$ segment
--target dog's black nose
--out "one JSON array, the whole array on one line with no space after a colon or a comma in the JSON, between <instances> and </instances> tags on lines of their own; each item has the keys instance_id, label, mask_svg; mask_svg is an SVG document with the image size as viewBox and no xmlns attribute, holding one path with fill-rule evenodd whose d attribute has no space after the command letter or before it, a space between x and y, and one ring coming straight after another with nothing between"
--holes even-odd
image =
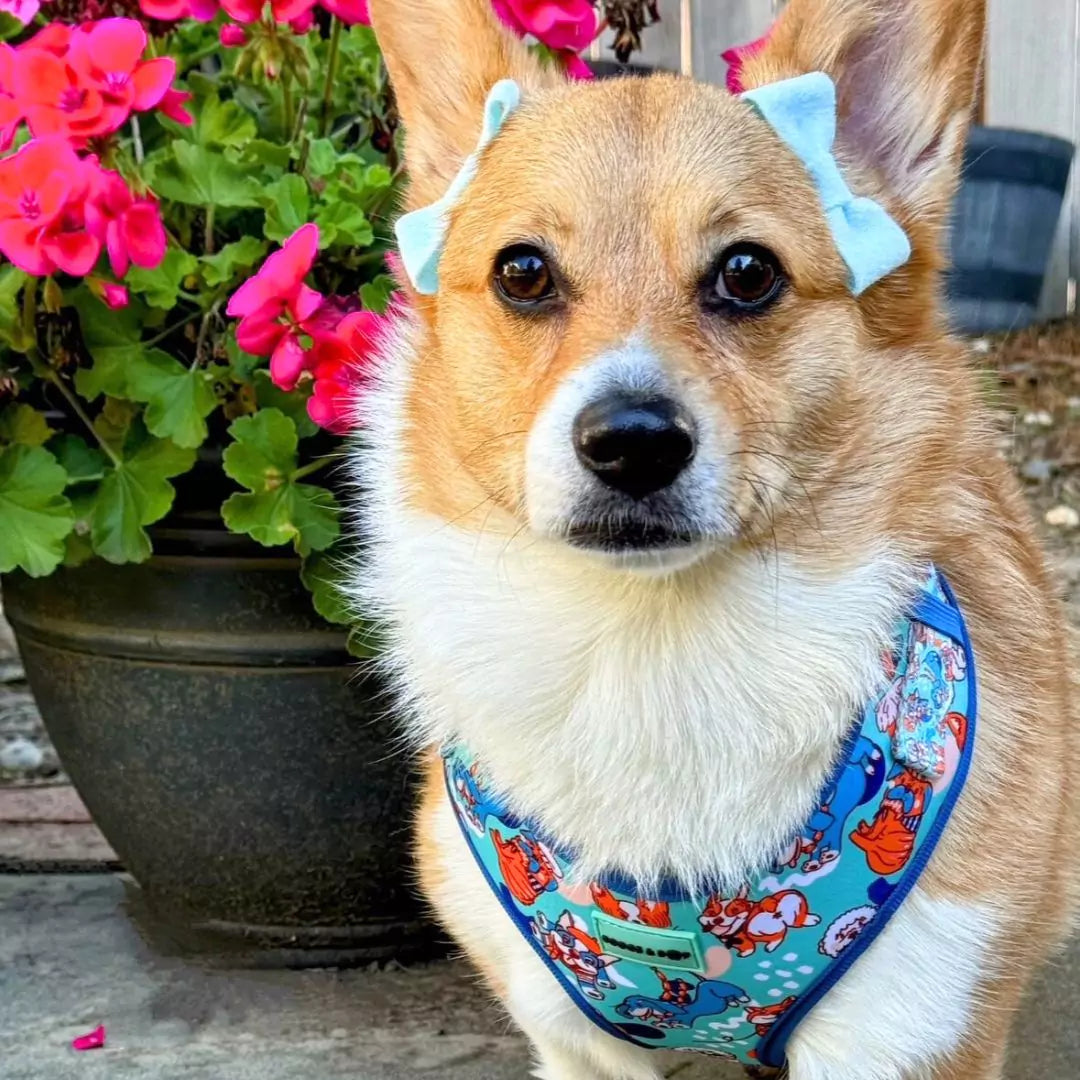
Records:
<instances>
[{"instance_id":1,"label":"dog's black nose","mask_svg":"<svg viewBox=\"0 0 1080 1080\"><path fill-rule=\"evenodd\" d=\"M670 485L695 455L695 442L692 424L688 415L677 403L665 397L615 392L589 405L580 412L574 421L573 438L576 454L583 465L605 484L635 499L641 499Z\"/></svg>"}]
</instances>

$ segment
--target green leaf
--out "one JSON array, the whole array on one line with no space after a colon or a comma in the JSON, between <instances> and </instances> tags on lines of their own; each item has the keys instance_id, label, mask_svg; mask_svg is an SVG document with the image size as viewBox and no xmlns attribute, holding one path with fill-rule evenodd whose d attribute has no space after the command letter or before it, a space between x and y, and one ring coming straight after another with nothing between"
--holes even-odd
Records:
<instances>
[{"instance_id":1,"label":"green leaf","mask_svg":"<svg viewBox=\"0 0 1080 1080\"><path fill-rule=\"evenodd\" d=\"M379 163L375 163L368 166L364 174L364 184L367 189L375 191L384 190L390 187L393 181L393 174L387 165Z\"/></svg>"},{"instance_id":2,"label":"green leaf","mask_svg":"<svg viewBox=\"0 0 1080 1080\"><path fill-rule=\"evenodd\" d=\"M32 577L40 577L51 573L65 556L65 539L73 527L74 517L70 502L63 494L68 479L64 470L48 451L40 447L12 446L0 453L0 539L0 574L19 567Z\"/></svg>"},{"instance_id":3,"label":"green leaf","mask_svg":"<svg viewBox=\"0 0 1080 1080\"><path fill-rule=\"evenodd\" d=\"M264 165L276 170L283 170L289 167L291 156L290 146L263 139L252 139L243 149L239 157L240 162L246 165Z\"/></svg>"},{"instance_id":4,"label":"green leaf","mask_svg":"<svg viewBox=\"0 0 1080 1080\"><path fill-rule=\"evenodd\" d=\"M127 400L113 397L106 397L103 407L94 422L94 431L105 443L118 452L122 451L135 424L136 419L140 411L140 406Z\"/></svg>"},{"instance_id":5,"label":"green leaf","mask_svg":"<svg viewBox=\"0 0 1080 1080\"><path fill-rule=\"evenodd\" d=\"M225 340L225 348L229 366L236 378L242 381L250 380L252 374L260 365L264 363L264 359L245 352L238 344L234 334L228 334Z\"/></svg>"},{"instance_id":6,"label":"green leaf","mask_svg":"<svg viewBox=\"0 0 1080 1080\"><path fill-rule=\"evenodd\" d=\"M200 367L189 368L159 350L152 350L139 356L129 369L128 380L130 397L147 404L144 419L147 429L154 435L172 440L179 447L196 448L202 445L209 433L205 418L218 406L214 373Z\"/></svg>"},{"instance_id":7,"label":"green leaf","mask_svg":"<svg viewBox=\"0 0 1080 1080\"><path fill-rule=\"evenodd\" d=\"M110 310L82 286L71 296L71 303L78 313L82 337L94 365L90 368L79 368L75 378L76 389L81 396L91 401L101 394L122 398L127 396L127 371L132 360L142 353L141 331L147 310L141 303L132 303L120 310Z\"/></svg>"},{"instance_id":8,"label":"green leaf","mask_svg":"<svg viewBox=\"0 0 1080 1080\"><path fill-rule=\"evenodd\" d=\"M352 625L354 617L342 586L344 578L341 551L325 551L310 555L304 559L301 572L301 581L311 594L315 610L327 621L342 625Z\"/></svg>"},{"instance_id":9,"label":"green leaf","mask_svg":"<svg viewBox=\"0 0 1080 1080\"><path fill-rule=\"evenodd\" d=\"M251 491L271 491L282 486L297 466L298 435L295 425L286 415L276 408L267 408L254 415L237 419L229 428L229 435L235 440L224 452L223 460L226 475Z\"/></svg>"},{"instance_id":10,"label":"green leaf","mask_svg":"<svg viewBox=\"0 0 1080 1080\"><path fill-rule=\"evenodd\" d=\"M88 491L84 490L69 494L75 519L73 528L66 538L63 565L70 567L78 566L88 561L94 554L90 538L92 516L97 494L96 490Z\"/></svg>"},{"instance_id":11,"label":"green leaf","mask_svg":"<svg viewBox=\"0 0 1080 1080\"><path fill-rule=\"evenodd\" d=\"M13 403L0 413L0 441L29 446L40 446L47 442L53 433L47 422L45 415L27 404Z\"/></svg>"},{"instance_id":12,"label":"green leaf","mask_svg":"<svg viewBox=\"0 0 1080 1080\"><path fill-rule=\"evenodd\" d=\"M293 478L297 465L298 434L295 424L277 408L266 408L251 416L241 417L230 426L229 433L235 441L224 451L224 465L227 475L249 490L229 496L222 508L223 519L231 531L248 534L264 546L275 546L291 542L302 556L329 547L339 536L338 503L329 491L318 486L296 482Z\"/></svg>"},{"instance_id":13,"label":"green leaf","mask_svg":"<svg viewBox=\"0 0 1080 1080\"><path fill-rule=\"evenodd\" d=\"M301 555L326 548L338 538L340 531L338 520L339 508L337 501L329 491L319 486L289 482L276 489L261 493L234 493L222 506L223 519L230 530L247 534L265 546L277 546L291 542Z\"/></svg>"},{"instance_id":14,"label":"green leaf","mask_svg":"<svg viewBox=\"0 0 1080 1080\"><path fill-rule=\"evenodd\" d=\"M193 110L196 120L192 133L194 141L203 146L226 147L240 147L256 136L256 125L254 117L233 100L222 101L215 93L200 101L197 109Z\"/></svg>"},{"instance_id":15,"label":"green leaf","mask_svg":"<svg viewBox=\"0 0 1080 1080\"><path fill-rule=\"evenodd\" d=\"M28 275L13 265L8 265L0 269L0 339L10 344L17 350L21 350L24 346L23 338L24 334L21 319L21 312L17 297L28 279Z\"/></svg>"},{"instance_id":16,"label":"green leaf","mask_svg":"<svg viewBox=\"0 0 1080 1080\"><path fill-rule=\"evenodd\" d=\"M132 267L126 276L125 281L133 291L141 294L150 306L166 310L174 309L185 278L197 269L198 261L192 254L170 245L159 267L151 269Z\"/></svg>"},{"instance_id":17,"label":"green leaf","mask_svg":"<svg viewBox=\"0 0 1080 1080\"><path fill-rule=\"evenodd\" d=\"M221 207L254 207L259 205L265 190L251 171L220 153L192 143L175 140L171 144L172 157L165 154L147 159L151 186L160 197L185 204L205 206L211 204Z\"/></svg>"},{"instance_id":18,"label":"green leaf","mask_svg":"<svg viewBox=\"0 0 1080 1080\"><path fill-rule=\"evenodd\" d=\"M311 395L314 383L310 381L299 385L291 392L284 391L275 386L267 370L263 369L254 372L253 381L255 387L257 404L261 408L277 408L294 422L300 439L315 435L320 429L310 418L307 412L307 402Z\"/></svg>"},{"instance_id":19,"label":"green leaf","mask_svg":"<svg viewBox=\"0 0 1080 1080\"><path fill-rule=\"evenodd\" d=\"M391 276L379 274L372 281L364 284L360 288L360 296L364 307L381 314L385 312L390 297L397 288L397 284Z\"/></svg>"},{"instance_id":20,"label":"green leaf","mask_svg":"<svg viewBox=\"0 0 1080 1080\"><path fill-rule=\"evenodd\" d=\"M263 240L249 235L236 242L225 245L220 251L213 255L203 255L201 261L203 278L208 286L215 286L231 282L237 275L239 271L250 269L260 262L268 249L268 244Z\"/></svg>"},{"instance_id":21,"label":"green leaf","mask_svg":"<svg viewBox=\"0 0 1080 1080\"><path fill-rule=\"evenodd\" d=\"M91 538L94 551L112 563L142 562L151 554L151 544L144 527L161 519L171 507L176 492L168 479L190 469L195 459L195 451L178 447L168 440L149 440L105 475L96 497L91 522Z\"/></svg>"},{"instance_id":22,"label":"green leaf","mask_svg":"<svg viewBox=\"0 0 1080 1080\"><path fill-rule=\"evenodd\" d=\"M24 31L25 27L22 21L6 10L0 13L0 41L6 42L16 37Z\"/></svg>"},{"instance_id":23,"label":"green leaf","mask_svg":"<svg viewBox=\"0 0 1080 1080\"><path fill-rule=\"evenodd\" d=\"M313 554L304 559L301 572L302 582L311 594L314 608L327 622L350 627L346 646L352 655L359 658L370 658L378 653L380 645L376 631L371 624L356 615L346 593L346 564L351 556L342 550L339 544L326 551Z\"/></svg>"},{"instance_id":24,"label":"green leaf","mask_svg":"<svg viewBox=\"0 0 1080 1080\"><path fill-rule=\"evenodd\" d=\"M362 209L345 201L337 201L321 206L314 217L320 229L320 247L326 248L335 244L363 247L370 246L374 239L374 233L371 225Z\"/></svg>"},{"instance_id":25,"label":"green leaf","mask_svg":"<svg viewBox=\"0 0 1080 1080\"><path fill-rule=\"evenodd\" d=\"M330 175L338 165L339 155L331 140L327 138L320 138L312 141L309 150L307 164L309 170L314 176L323 177Z\"/></svg>"},{"instance_id":26,"label":"green leaf","mask_svg":"<svg viewBox=\"0 0 1080 1080\"><path fill-rule=\"evenodd\" d=\"M66 472L69 486L77 484L101 480L104 476L107 463L106 457L98 448L89 446L81 437L69 434L60 434L48 444L48 448Z\"/></svg>"},{"instance_id":27,"label":"green leaf","mask_svg":"<svg viewBox=\"0 0 1080 1080\"><path fill-rule=\"evenodd\" d=\"M283 241L308 221L310 202L308 187L306 182L300 175L289 173L268 188L263 201L266 208L265 234L270 240Z\"/></svg>"}]
</instances>

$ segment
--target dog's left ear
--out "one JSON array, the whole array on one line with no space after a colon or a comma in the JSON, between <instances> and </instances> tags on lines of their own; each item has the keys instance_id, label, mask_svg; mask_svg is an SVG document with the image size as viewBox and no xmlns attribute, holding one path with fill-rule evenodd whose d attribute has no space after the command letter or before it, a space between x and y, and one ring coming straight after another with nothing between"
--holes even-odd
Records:
<instances>
[{"instance_id":1,"label":"dog's left ear","mask_svg":"<svg viewBox=\"0 0 1080 1080\"><path fill-rule=\"evenodd\" d=\"M443 196L467 156L476 149L484 118L485 99L494 84L503 79L515 79L525 93L565 83L565 77L555 65L545 65L496 17L490 0L368 0L371 18L392 82L405 130L405 157L410 183L405 209L428 205Z\"/></svg>"},{"instance_id":2,"label":"dog's left ear","mask_svg":"<svg viewBox=\"0 0 1080 1080\"><path fill-rule=\"evenodd\" d=\"M940 229L945 225L958 180L964 144L973 113L984 42L986 0L790 0L763 46L741 62L742 89L748 89L815 71L824 71L836 82L838 103L837 156L852 169L852 186L862 194L879 194L895 204L909 222Z\"/></svg>"}]
</instances>

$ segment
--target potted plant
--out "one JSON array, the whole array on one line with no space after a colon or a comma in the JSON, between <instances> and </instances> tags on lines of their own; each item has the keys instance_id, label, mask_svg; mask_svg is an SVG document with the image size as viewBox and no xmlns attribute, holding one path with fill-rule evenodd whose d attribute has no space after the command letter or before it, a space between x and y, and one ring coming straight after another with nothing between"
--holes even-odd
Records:
<instances>
[{"instance_id":1,"label":"potted plant","mask_svg":"<svg viewBox=\"0 0 1080 1080\"><path fill-rule=\"evenodd\" d=\"M360 0L53 0L0 2L0 434L0 567L5 605L48 731L76 787L156 915L184 931L189 947L226 945L290 963L341 962L415 953L427 946L427 928L412 901L403 837L412 799L408 771L396 753L388 704L373 672L355 663L376 647L336 592L336 569L349 557L337 463L366 361L399 303L383 260L400 177L393 98ZM533 33L547 58L585 76L578 54L600 29L590 0L499 0L495 10L520 34Z\"/></svg>"}]
</instances>

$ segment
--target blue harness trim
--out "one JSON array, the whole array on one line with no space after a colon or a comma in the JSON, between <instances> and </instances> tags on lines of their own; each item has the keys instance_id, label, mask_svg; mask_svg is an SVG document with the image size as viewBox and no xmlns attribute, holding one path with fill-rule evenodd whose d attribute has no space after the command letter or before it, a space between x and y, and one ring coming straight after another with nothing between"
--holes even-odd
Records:
<instances>
[{"instance_id":1,"label":"blue harness trim","mask_svg":"<svg viewBox=\"0 0 1080 1080\"><path fill-rule=\"evenodd\" d=\"M735 892L718 889L708 897L693 897L672 880L643 898L635 883L616 873L590 883L572 880L573 854L559 851L535 824L516 818L487 786L478 764L459 747L444 750L446 786L469 850L505 911L573 1001L602 1031L641 1047L704 1053L767 1068L781 1068L791 1033L888 924L925 869L966 781L975 740L977 697L974 658L963 617L945 580L935 570L896 631L893 650L882 659L890 680L852 726L810 818L783 853Z\"/></svg>"}]
</instances>

